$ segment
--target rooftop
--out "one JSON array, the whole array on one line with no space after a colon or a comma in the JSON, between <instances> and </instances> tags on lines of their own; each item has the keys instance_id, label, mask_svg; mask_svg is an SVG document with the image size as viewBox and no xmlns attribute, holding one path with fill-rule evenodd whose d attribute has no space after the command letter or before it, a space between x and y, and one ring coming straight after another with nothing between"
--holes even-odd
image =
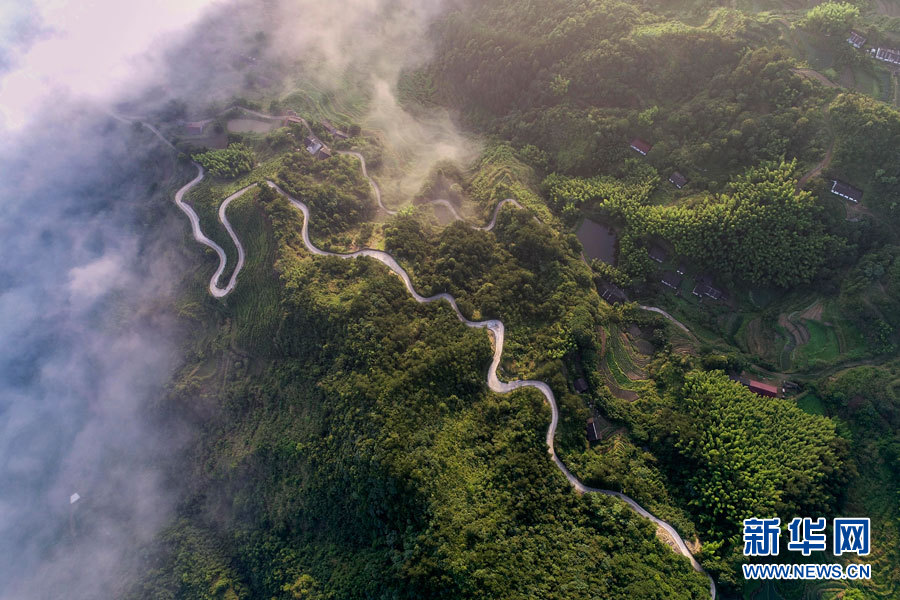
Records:
<instances>
[{"instance_id":1,"label":"rooftop","mask_svg":"<svg viewBox=\"0 0 900 600\"><path fill-rule=\"evenodd\" d=\"M770 397L777 397L780 391L777 386L750 379L742 376L732 375L729 377L734 381L743 385L752 391L760 395Z\"/></svg>"},{"instance_id":2,"label":"rooftop","mask_svg":"<svg viewBox=\"0 0 900 600\"><path fill-rule=\"evenodd\" d=\"M896 64L900 64L900 50L894 49L882 48L878 48L876 54L876 58L883 61L890 62Z\"/></svg>"},{"instance_id":3,"label":"rooftop","mask_svg":"<svg viewBox=\"0 0 900 600\"><path fill-rule=\"evenodd\" d=\"M620 288L612 284L605 284L600 291L600 296L606 301L612 304L619 303L627 302L627 297L624 291Z\"/></svg>"},{"instance_id":4,"label":"rooftop","mask_svg":"<svg viewBox=\"0 0 900 600\"><path fill-rule=\"evenodd\" d=\"M652 145L645 141L639 138L636 138L631 141L630 147L644 156L652 149Z\"/></svg>"},{"instance_id":5,"label":"rooftop","mask_svg":"<svg viewBox=\"0 0 900 600\"><path fill-rule=\"evenodd\" d=\"M331 122L326 120L322 122L323 127L332 135L339 138L344 139L349 137L347 134L340 130L330 123Z\"/></svg>"},{"instance_id":6,"label":"rooftop","mask_svg":"<svg viewBox=\"0 0 900 600\"><path fill-rule=\"evenodd\" d=\"M680 189L688 182L687 178L683 176L683 175L676 171L671 174L668 181Z\"/></svg>"},{"instance_id":7,"label":"rooftop","mask_svg":"<svg viewBox=\"0 0 900 600\"><path fill-rule=\"evenodd\" d=\"M859 48L865 44L866 38L854 31L851 31L850 35L847 41L852 45L857 48Z\"/></svg>"},{"instance_id":8,"label":"rooftop","mask_svg":"<svg viewBox=\"0 0 900 600\"><path fill-rule=\"evenodd\" d=\"M862 199L863 191L847 183L837 180L832 180L833 186L832 184L831 192L837 195L854 202L858 202Z\"/></svg>"},{"instance_id":9,"label":"rooftop","mask_svg":"<svg viewBox=\"0 0 900 600\"><path fill-rule=\"evenodd\" d=\"M650 258L657 262L661 263L665 262L668 258L668 253L665 248L657 244L653 244L649 247L648 251Z\"/></svg>"},{"instance_id":10,"label":"rooftop","mask_svg":"<svg viewBox=\"0 0 900 600\"><path fill-rule=\"evenodd\" d=\"M700 276L698 279L692 293L697 296L702 298L704 296L708 297L714 300L720 299L723 295L722 291L714 287L711 277L705 276Z\"/></svg>"},{"instance_id":11,"label":"rooftop","mask_svg":"<svg viewBox=\"0 0 900 600\"><path fill-rule=\"evenodd\" d=\"M779 392L779 387L753 380L749 380L746 384L751 391L764 396L777 397Z\"/></svg>"},{"instance_id":12,"label":"rooftop","mask_svg":"<svg viewBox=\"0 0 900 600\"><path fill-rule=\"evenodd\" d=\"M666 286L676 290L679 288L683 280L683 276L677 272L671 271L667 271L662 274L661 282Z\"/></svg>"}]
</instances>

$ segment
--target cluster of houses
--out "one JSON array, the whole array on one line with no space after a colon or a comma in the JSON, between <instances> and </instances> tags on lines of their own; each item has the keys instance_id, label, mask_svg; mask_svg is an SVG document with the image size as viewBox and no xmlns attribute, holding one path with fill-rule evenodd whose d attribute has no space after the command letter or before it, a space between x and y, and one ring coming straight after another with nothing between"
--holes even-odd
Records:
<instances>
[{"instance_id":1,"label":"cluster of houses","mask_svg":"<svg viewBox=\"0 0 900 600\"><path fill-rule=\"evenodd\" d=\"M900 65L900 50L896 49L878 47L869 49L869 53L879 60L896 65ZM857 49L861 49L866 43L867 39L855 31L851 31L847 41L850 45Z\"/></svg>"},{"instance_id":2,"label":"cluster of houses","mask_svg":"<svg viewBox=\"0 0 900 600\"><path fill-rule=\"evenodd\" d=\"M724 292L716 287L711 276L705 275L701 275L695 282L692 292L693 295L701 299L707 298L714 300L721 300L725 298ZM686 268L683 263L679 263L675 270L667 270L663 271L660 280L663 285L679 293L681 285L685 276ZM663 247L658 244L652 244L649 249L648 253L651 259L661 264L666 263L669 258L668 252Z\"/></svg>"},{"instance_id":3,"label":"cluster of houses","mask_svg":"<svg viewBox=\"0 0 900 600\"><path fill-rule=\"evenodd\" d=\"M832 181L831 193L853 202L858 203L862 199L863 191L845 182L836 179ZM651 144L639 138L636 138L629 143L631 148L643 156L646 156L652 148ZM688 183L688 179L677 170L669 176L668 181L677 188L681 189ZM857 43L861 45L865 43L865 39L854 32L852 32L848 42L857 47ZM900 64L900 51L890 50L885 50L883 52L894 53L896 60L896 64ZM882 52L883 48L877 51ZM662 281L667 285L666 281Z\"/></svg>"},{"instance_id":4,"label":"cluster of houses","mask_svg":"<svg viewBox=\"0 0 900 600\"><path fill-rule=\"evenodd\" d=\"M331 158L333 154L330 148L320 139L312 134L304 139L304 148L312 155L320 160ZM348 139L349 135L334 126L328 121L322 121L322 125L330 135L337 139ZM288 111L285 117L285 122L297 122L305 124L293 111Z\"/></svg>"},{"instance_id":5,"label":"cluster of houses","mask_svg":"<svg viewBox=\"0 0 900 600\"><path fill-rule=\"evenodd\" d=\"M716 287L711 276L705 275L698 277L692 290L692 294L701 300L705 299L720 300L725 299L725 293ZM661 283L678 294L685 275L686 268L682 262L675 270L664 270L661 275ZM627 296L621 288L611 283L604 283L598 290L600 296L610 304L623 303L628 300ZM651 259L661 264L668 262L669 254L665 248L655 243L648 248L648 253ZM646 155L653 146L639 137L630 142L630 147L641 155ZM668 179L670 183L679 189L683 188L689 181L680 173L676 171Z\"/></svg>"}]
</instances>

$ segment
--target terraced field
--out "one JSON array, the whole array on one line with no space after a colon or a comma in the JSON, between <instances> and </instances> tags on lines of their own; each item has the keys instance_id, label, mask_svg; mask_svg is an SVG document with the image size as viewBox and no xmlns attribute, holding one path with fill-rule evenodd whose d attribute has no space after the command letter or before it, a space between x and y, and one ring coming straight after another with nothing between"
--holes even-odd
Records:
<instances>
[{"instance_id":1,"label":"terraced field","mask_svg":"<svg viewBox=\"0 0 900 600\"><path fill-rule=\"evenodd\" d=\"M640 340L632 333L621 331L616 325L612 325L602 333L603 353L600 366L610 392L617 397L630 401L636 400L647 381L647 373L645 369L650 358L639 350Z\"/></svg>"}]
</instances>

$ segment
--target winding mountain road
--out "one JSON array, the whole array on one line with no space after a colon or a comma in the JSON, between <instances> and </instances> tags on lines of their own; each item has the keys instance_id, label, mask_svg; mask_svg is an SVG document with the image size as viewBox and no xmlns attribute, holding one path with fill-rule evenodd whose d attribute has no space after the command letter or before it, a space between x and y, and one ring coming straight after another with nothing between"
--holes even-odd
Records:
<instances>
[{"instance_id":1,"label":"winding mountain road","mask_svg":"<svg viewBox=\"0 0 900 600\"><path fill-rule=\"evenodd\" d=\"M503 394L530 386L541 392L551 409L551 421L546 434L546 445L552 460L575 490L581 493L594 493L618 498L639 515L651 521L674 541L678 552L688 558L693 568L708 577L711 600L716 600L716 583L695 558L678 532L668 523L656 517L631 498L620 492L589 487L583 484L567 467L555 452L555 435L559 419L559 409L552 389L545 382L533 380L500 381L497 372L503 352L506 328L501 320L471 321L463 316L454 297L447 293L426 297L417 292L409 275L391 254L380 250L364 249L349 253L336 253L320 249L313 244L309 235L310 209L305 203L290 196L274 182L267 180L266 184L283 196L303 214L302 239L307 250L313 255L350 259L367 256L384 264L400 278L415 301L422 304L445 301L450 305L459 320L468 327L488 330L494 338L494 354L488 371L487 382L490 391ZM236 287L238 275L244 263L244 250L227 217L226 210L231 203L258 185L253 184L234 193L223 202L219 210L219 218L238 248L238 262L229 282L223 289L217 284L224 270L226 259L223 249L201 232L198 215L183 201L185 194L204 179L204 169L195 163L198 173L194 179L177 191L174 201L190 220L194 239L216 251L219 258L219 265L209 284L210 293L219 299L227 295ZM389 214L397 214L383 205L380 189L368 174L364 157L357 152L341 152L359 158L362 172L374 190L379 206ZM489 231L494 228L500 210L508 203L523 208L515 199L507 199L498 203L489 222L478 229ZM169 147L173 146L154 127L144 124ZM448 205L456 217L461 218L449 202L439 200L434 202Z\"/></svg>"}]
</instances>

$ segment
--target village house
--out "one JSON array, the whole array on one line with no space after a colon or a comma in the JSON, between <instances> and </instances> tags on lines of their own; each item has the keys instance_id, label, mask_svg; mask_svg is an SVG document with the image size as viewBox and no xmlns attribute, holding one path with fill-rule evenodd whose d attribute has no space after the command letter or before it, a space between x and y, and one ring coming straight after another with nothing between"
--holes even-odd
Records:
<instances>
[{"instance_id":1,"label":"village house","mask_svg":"<svg viewBox=\"0 0 900 600\"><path fill-rule=\"evenodd\" d=\"M876 52L875 57L880 60L894 64L900 65L900 50L883 48L878 48Z\"/></svg>"},{"instance_id":2,"label":"village house","mask_svg":"<svg viewBox=\"0 0 900 600\"><path fill-rule=\"evenodd\" d=\"M666 286L672 289L677 291L680 287L683 280L683 276L673 271L665 271L661 279L661 283Z\"/></svg>"},{"instance_id":3,"label":"village house","mask_svg":"<svg viewBox=\"0 0 900 600\"><path fill-rule=\"evenodd\" d=\"M686 270L686 266L682 263L680 263L676 270L676 272L680 275L685 275Z\"/></svg>"},{"instance_id":4,"label":"village house","mask_svg":"<svg viewBox=\"0 0 900 600\"><path fill-rule=\"evenodd\" d=\"M689 180L677 171L672 173L668 179L669 182L673 184L676 188L681 189Z\"/></svg>"},{"instance_id":5,"label":"village house","mask_svg":"<svg viewBox=\"0 0 900 600\"><path fill-rule=\"evenodd\" d=\"M635 138L630 145L631 148L642 155L646 155L650 151L652 147L649 143L639 138Z\"/></svg>"},{"instance_id":6,"label":"village house","mask_svg":"<svg viewBox=\"0 0 900 600\"><path fill-rule=\"evenodd\" d=\"M627 302L627 297L624 291L620 288L612 284L604 284L600 290L600 294L601 298L611 304L622 303Z\"/></svg>"},{"instance_id":7,"label":"village house","mask_svg":"<svg viewBox=\"0 0 900 600\"><path fill-rule=\"evenodd\" d=\"M830 191L834 194L851 201L857 204L862 199L863 191L839 180L832 180L832 186Z\"/></svg>"},{"instance_id":8,"label":"village house","mask_svg":"<svg viewBox=\"0 0 900 600\"><path fill-rule=\"evenodd\" d=\"M722 298L723 292L713 286L713 283L711 278L707 276L700 276L698 279L692 293L696 296L702 298L704 296L714 300L718 300Z\"/></svg>"},{"instance_id":9,"label":"village house","mask_svg":"<svg viewBox=\"0 0 900 600\"><path fill-rule=\"evenodd\" d=\"M329 148L320 140L314 136L312 136L305 138L304 145L307 151L318 159L323 160L331 157L332 154Z\"/></svg>"},{"instance_id":10,"label":"village house","mask_svg":"<svg viewBox=\"0 0 900 600\"><path fill-rule=\"evenodd\" d=\"M774 398L779 396L780 391L778 387L773 385L768 384L743 377L731 376L732 380L743 385L755 393L761 396Z\"/></svg>"},{"instance_id":11,"label":"village house","mask_svg":"<svg viewBox=\"0 0 900 600\"><path fill-rule=\"evenodd\" d=\"M580 377L574 381L574 388L577 393L582 394L588 391L589 387L587 382L584 378Z\"/></svg>"},{"instance_id":12,"label":"village house","mask_svg":"<svg viewBox=\"0 0 900 600\"><path fill-rule=\"evenodd\" d=\"M657 244L652 244L649 249L648 252L651 259L659 263L664 263L668 258L668 252L661 246Z\"/></svg>"},{"instance_id":13,"label":"village house","mask_svg":"<svg viewBox=\"0 0 900 600\"><path fill-rule=\"evenodd\" d=\"M600 436L595 419L592 417L587 419L586 428L586 435L588 442L595 442L600 440Z\"/></svg>"},{"instance_id":14,"label":"village house","mask_svg":"<svg viewBox=\"0 0 900 600\"><path fill-rule=\"evenodd\" d=\"M862 36L854 31L851 31L850 36L847 40L848 43L858 49L862 47L866 43L866 38Z\"/></svg>"},{"instance_id":15,"label":"village house","mask_svg":"<svg viewBox=\"0 0 900 600\"><path fill-rule=\"evenodd\" d=\"M328 120L322 121L322 125L333 137L341 139L345 139L349 138L348 134L347 134L333 126Z\"/></svg>"},{"instance_id":16,"label":"village house","mask_svg":"<svg viewBox=\"0 0 900 600\"><path fill-rule=\"evenodd\" d=\"M205 123L203 122L186 122L184 125L185 132L190 135L202 135Z\"/></svg>"},{"instance_id":17,"label":"village house","mask_svg":"<svg viewBox=\"0 0 900 600\"><path fill-rule=\"evenodd\" d=\"M304 145L307 151L311 154L316 155L319 151L324 145L318 138L312 137L306 137L304 140Z\"/></svg>"}]
</instances>

